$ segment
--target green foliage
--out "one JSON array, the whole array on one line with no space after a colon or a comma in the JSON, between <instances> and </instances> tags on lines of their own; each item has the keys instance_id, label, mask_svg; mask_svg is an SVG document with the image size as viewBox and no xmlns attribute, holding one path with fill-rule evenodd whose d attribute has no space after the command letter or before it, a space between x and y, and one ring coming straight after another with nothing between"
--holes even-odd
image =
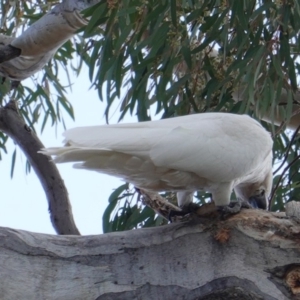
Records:
<instances>
[{"instance_id":1,"label":"green foliage","mask_svg":"<svg viewBox=\"0 0 300 300\"><path fill-rule=\"evenodd\" d=\"M164 117L186 114L193 112L226 110L241 113L250 113L256 115L257 111L273 110L283 90L293 92L297 90L297 77L300 68L295 68L299 47L300 12L297 1L219 1L183 1L179 3L175 1L128 1L101 2L86 13L92 17L84 33L88 36L99 33L99 25L105 24L104 37L94 41L94 48L90 55L90 78L98 89L100 98L107 101L107 116L112 102L121 100L121 120L127 112L135 113L140 121L149 119L148 109L155 103L157 113L163 112ZM244 102L233 101L233 96L243 95ZM287 97L287 108L291 107L292 97ZM291 110L286 109L287 119Z\"/></svg>"},{"instance_id":2,"label":"green foliage","mask_svg":"<svg viewBox=\"0 0 300 300\"><path fill-rule=\"evenodd\" d=\"M144 206L136 199L140 196L135 192L130 192L128 184L127 183L118 187L111 195L108 201L109 202L108 206L104 212L102 220L103 232L106 233L114 231L121 231L133 229L149 227L157 225L167 223L160 216L156 216L153 210L146 206Z\"/></svg>"},{"instance_id":3,"label":"green foliage","mask_svg":"<svg viewBox=\"0 0 300 300\"><path fill-rule=\"evenodd\" d=\"M108 117L111 105L116 101L120 102L120 120L128 113L137 115L139 121L149 120L149 108L154 105L156 112L162 114L163 118L196 112L215 111L227 111L237 113L247 113L255 117L270 111L274 116L276 104L282 103L281 114L288 120L291 116L294 93L298 91L297 77L299 77L300 27L300 8L297 1L273 1L267 0L233 1L156 1L129 0L119 1L101 2L85 13L92 18L85 31L85 37L95 36L94 47L84 58L90 65L90 80L98 88L100 100L107 101L106 117ZM299 178L299 142L297 138L291 139L291 135L266 124L273 133L275 141L274 160L278 165L286 155L287 158L279 172L285 171L283 175L275 177L274 197L271 202L272 210L282 210L285 202L291 199L300 199ZM205 193L198 193L197 197L202 204L210 197ZM101 29L104 37L98 37ZM275 180L280 180L278 187ZM288 95L283 99L282 93Z\"/></svg>"}]
</instances>

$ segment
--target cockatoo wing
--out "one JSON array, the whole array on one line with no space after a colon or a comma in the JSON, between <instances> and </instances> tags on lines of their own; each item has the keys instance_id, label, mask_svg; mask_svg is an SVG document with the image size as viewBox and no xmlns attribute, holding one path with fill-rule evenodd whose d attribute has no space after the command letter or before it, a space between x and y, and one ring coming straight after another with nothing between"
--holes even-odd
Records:
<instances>
[{"instance_id":1,"label":"cockatoo wing","mask_svg":"<svg viewBox=\"0 0 300 300\"><path fill-rule=\"evenodd\" d=\"M65 142L71 146L81 148L82 150L69 150L68 154L64 156L65 151L55 153L57 162L85 160L84 156L95 154L102 155L105 160L112 153L119 153L121 164L123 159L129 159L124 154L151 161L155 166L194 173L213 181L230 181L242 176L251 170L268 155L272 146L272 141L269 134L259 123L247 116L222 113L205 113L156 121L127 124L120 124L104 126L81 127L72 129L65 132ZM75 157L75 153L82 153L81 157Z\"/></svg>"},{"instance_id":2,"label":"cockatoo wing","mask_svg":"<svg viewBox=\"0 0 300 300\"><path fill-rule=\"evenodd\" d=\"M190 192L194 190L204 189L211 192L217 205L228 205L232 188L239 184L239 193L243 199L248 192L248 186L241 186L242 182L255 183L254 192L256 191L256 183L264 182L266 175L271 174L272 162L272 140L268 132L257 122L248 116L223 113L205 113L148 122L75 128L65 132L66 147L58 148L49 148L44 151L47 155L55 155L55 162L78 162L75 167L98 171L122 178L141 188L153 190L173 190ZM183 194L182 199L187 195Z\"/></svg>"}]
</instances>

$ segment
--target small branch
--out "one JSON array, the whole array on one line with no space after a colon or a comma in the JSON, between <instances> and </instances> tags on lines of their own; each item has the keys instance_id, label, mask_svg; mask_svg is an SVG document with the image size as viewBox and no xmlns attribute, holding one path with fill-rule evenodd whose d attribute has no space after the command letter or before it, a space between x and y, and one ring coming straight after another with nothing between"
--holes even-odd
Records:
<instances>
[{"instance_id":1,"label":"small branch","mask_svg":"<svg viewBox=\"0 0 300 300\"><path fill-rule=\"evenodd\" d=\"M171 211L182 211L180 208L174 205L170 202L168 201L159 194L155 192L150 192L145 190L139 189L139 191L142 197L142 203L147 206L149 207L153 210L158 214L163 217L167 220L169 221L169 216Z\"/></svg>"},{"instance_id":2,"label":"small branch","mask_svg":"<svg viewBox=\"0 0 300 300\"><path fill-rule=\"evenodd\" d=\"M0 63L2 63L6 61L8 61L12 59L20 56L21 54L21 49L15 47L11 45L6 45L0 48Z\"/></svg>"},{"instance_id":3,"label":"small branch","mask_svg":"<svg viewBox=\"0 0 300 300\"><path fill-rule=\"evenodd\" d=\"M71 235L80 235L73 218L71 205L68 198L68 193L63 181L54 163L45 156L38 153L39 150L45 146L43 145L35 134L25 123L19 114L15 101L10 101L6 106L0 109L0 129L15 141L23 151L38 177L42 185L49 203L50 218L54 228L58 234Z\"/></svg>"},{"instance_id":4,"label":"small branch","mask_svg":"<svg viewBox=\"0 0 300 300\"><path fill-rule=\"evenodd\" d=\"M277 174L277 172L281 170L281 169L286 162L287 159L289 155L289 151L291 148L295 139L296 139L298 133L300 129L300 124L295 131L293 135L285 152L286 152L285 156L279 167L273 172L273 175Z\"/></svg>"},{"instance_id":5,"label":"small branch","mask_svg":"<svg viewBox=\"0 0 300 300\"><path fill-rule=\"evenodd\" d=\"M152 192L141 189L138 189L142 197L142 203L147 206L153 210L158 214L170 222L170 216L172 211L175 212L182 212L182 209L177 206L173 204L156 192ZM206 218L218 215L214 202L200 206L194 203L191 203L191 211L194 216L202 217ZM172 222L185 221L193 218L193 216L189 216L184 214L176 216L172 217Z\"/></svg>"},{"instance_id":6,"label":"small branch","mask_svg":"<svg viewBox=\"0 0 300 300\"><path fill-rule=\"evenodd\" d=\"M293 164L297 162L298 159L300 159L300 155L297 155L283 170L278 180L276 185L273 189L270 198L269 203L269 207L268 209L270 210L273 204L274 196L275 198L276 191L278 188L286 172L290 169Z\"/></svg>"}]
</instances>

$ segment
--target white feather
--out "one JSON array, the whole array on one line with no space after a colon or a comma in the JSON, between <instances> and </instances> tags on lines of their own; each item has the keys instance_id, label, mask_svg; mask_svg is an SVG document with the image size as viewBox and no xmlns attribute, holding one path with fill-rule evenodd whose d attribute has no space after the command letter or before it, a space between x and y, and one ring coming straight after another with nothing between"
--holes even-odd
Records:
<instances>
[{"instance_id":1,"label":"white feather","mask_svg":"<svg viewBox=\"0 0 300 300\"><path fill-rule=\"evenodd\" d=\"M217 205L228 205L232 189L236 188L237 195L245 200L263 187L268 195L271 189L272 173L272 140L269 133L257 122L248 116L225 113L204 113L155 121L127 124L120 124L103 126L81 127L68 130L64 134L67 146L59 148L49 148L43 151L44 154L55 156L54 161L59 163L66 162L77 162L74 167L93 170L122 178L141 188L156 191L170 190L181 191L179 205L186 204L184 198L194 191L203 189L212 193L213 198Z\"/></svg>"}]
</instances>

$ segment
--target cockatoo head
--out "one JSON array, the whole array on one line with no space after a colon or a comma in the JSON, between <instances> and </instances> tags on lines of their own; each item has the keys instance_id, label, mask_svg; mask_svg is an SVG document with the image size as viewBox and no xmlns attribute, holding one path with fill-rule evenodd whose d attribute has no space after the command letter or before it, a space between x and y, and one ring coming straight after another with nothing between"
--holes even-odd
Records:
<instances>
[{"instance_id":1,"label":"cockatoo head","mask_svg":"<svg viewBox=\"0 0 300 300\"><path fill-rule=\"evenodd\" d=\"M244 201L247 201L254 208L267 209L268 205L268 199L270 195L272 187L272 181L273 177L272 170L270 170L262 179L254 182L242 183L233 188L237 197Z\"/></svg>"}]
</instances>

